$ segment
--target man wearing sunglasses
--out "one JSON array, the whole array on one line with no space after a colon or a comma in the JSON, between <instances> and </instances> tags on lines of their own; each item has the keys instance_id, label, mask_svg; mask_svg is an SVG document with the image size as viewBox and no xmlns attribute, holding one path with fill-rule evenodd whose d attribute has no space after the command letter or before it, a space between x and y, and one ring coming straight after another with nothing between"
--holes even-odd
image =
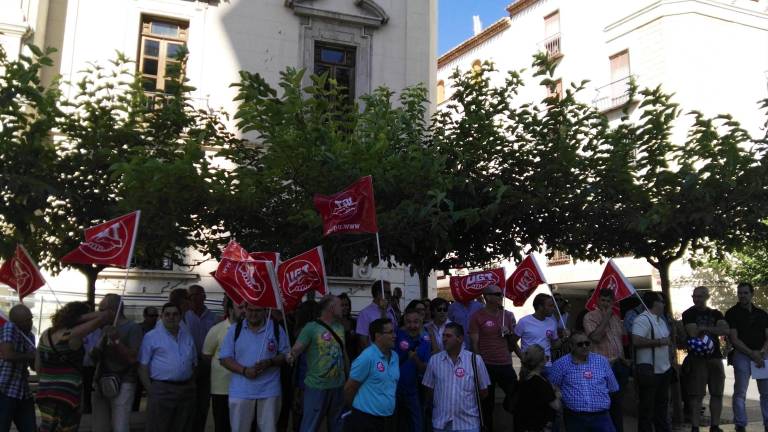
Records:
<instances>
[{"instance_id":1,"label":"man wearing sunglasses","mask_svg":"<svg viewBox=\"0 0 768 432\"><path fill-rule=\"evenodd\" d=\"M424 325L425 329L431 334L434 335L433 343L437 345L437 351L443 351L444 347L442 342L442 338L447 324L451 322L448 318L448 303L445 299L437 298L430 302L430 309L432 320Z\"/></svg>"},{"instance_id":2,"label":"man wearing sunglasses","mask_svg":"<svg viewBox=\"0 0 768 432\"><path fill-rule=\"evenodd\" d=\"M609 412L611 402L610 393L618 391L619 387L607 359L601 355L590 352L591 342L586 335L580 332L576 332L571 337L573 348L572 352L557 360L552 366L549 373L550 382L559 388L562 395L565 425L568 432L611 432L615 431Z\"/></svg>"}]
</instances>

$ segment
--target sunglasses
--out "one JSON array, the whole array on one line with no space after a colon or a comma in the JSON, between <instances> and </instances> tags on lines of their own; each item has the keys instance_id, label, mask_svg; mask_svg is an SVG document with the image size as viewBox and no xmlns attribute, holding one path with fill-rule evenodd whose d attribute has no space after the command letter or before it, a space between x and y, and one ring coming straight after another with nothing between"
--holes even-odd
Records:
<instances>
[{"instance_id":1,"label":"sunglasses","mask_svg":"<svg viewBox=\"0 0 768 432\"><path fill-rule=\"evenodd\" d=\"M491 296L496 296L500 297L503 295L500 293L488 293L484 295Z\"/></svg>"},{"instance_id":2,"label":"sunglasses","mask_svg":"<svg viewBox=\"0 0 768 432\"><path fill-rule=\"evenodd\" d=\"M582 342L577 342L574 344L578 347L589 347L591 346L591 342L589 341L580 341Z\"/></svg>"}]
</instances>

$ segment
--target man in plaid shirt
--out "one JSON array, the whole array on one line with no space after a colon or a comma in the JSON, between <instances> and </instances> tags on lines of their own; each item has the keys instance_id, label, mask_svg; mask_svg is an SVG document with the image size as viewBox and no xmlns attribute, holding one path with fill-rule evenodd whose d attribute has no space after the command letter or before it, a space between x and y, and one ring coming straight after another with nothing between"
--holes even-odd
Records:
<instances>
[{"instance_id":1,"label":"man in plaid shirt","mask_svg":"<svg viewBox=\"0 0 768 432\"><path fill-rule=\"evenodd\" d=\"M0 330L0 431L8 431L12 421L20 432L32 432L36 430L35 408L28 382L29 373L28 368L34 363L35 355L34 337L31 332L33 322L31 312L23 303L13 307L9 313L10 321L6 322Z\"/></svg>"}]
</instances>

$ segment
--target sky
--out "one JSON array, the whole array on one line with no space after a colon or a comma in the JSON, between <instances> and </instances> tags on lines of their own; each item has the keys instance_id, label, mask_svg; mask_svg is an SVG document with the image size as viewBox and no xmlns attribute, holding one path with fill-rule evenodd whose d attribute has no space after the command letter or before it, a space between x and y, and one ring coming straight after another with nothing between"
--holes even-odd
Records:
<instances>
[{"instance_id":1,"label":"sky","mask_svg":"<svg viewBox=\"0 0 768 432\"><path fill-rule=\"evenodd\" d=\"M514 0L438 0L438 55L441 55L473 35L472 16L479 15L484 29L507 14L505 8Z\"/></svg>"}]
</instances>

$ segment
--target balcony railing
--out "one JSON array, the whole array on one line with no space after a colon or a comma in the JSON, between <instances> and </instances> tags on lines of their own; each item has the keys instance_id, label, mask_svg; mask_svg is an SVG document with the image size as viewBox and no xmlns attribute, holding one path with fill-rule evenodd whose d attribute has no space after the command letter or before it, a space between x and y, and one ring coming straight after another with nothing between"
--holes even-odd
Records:
<instances>
[{"instance_id":1,"label":"balcony railing","mask_svg":"<svg viewBox=\"0 0 768 432\"><path fill-rule=\"evenodd\" d=\"M629 95L630 81L636 77L632 75L628 75L627 77L620 79L598 88L596 91L595 99L593 100L593 104L599 111L608 111L616 109L625 104L629 99Z\"/></svg>"},{"instance_id":2,"label":"balcony railing","mask_svg":"<svg viewBox=\"0 0 768 432\"><path fill-rule=\"evenodd\" d=\"M539 49L546 52L550 58L554 58L559 57L563 55L561 41L561 33L557 33L553 35L548 37L539 43Z\"/></svg>"}]
</instances>

